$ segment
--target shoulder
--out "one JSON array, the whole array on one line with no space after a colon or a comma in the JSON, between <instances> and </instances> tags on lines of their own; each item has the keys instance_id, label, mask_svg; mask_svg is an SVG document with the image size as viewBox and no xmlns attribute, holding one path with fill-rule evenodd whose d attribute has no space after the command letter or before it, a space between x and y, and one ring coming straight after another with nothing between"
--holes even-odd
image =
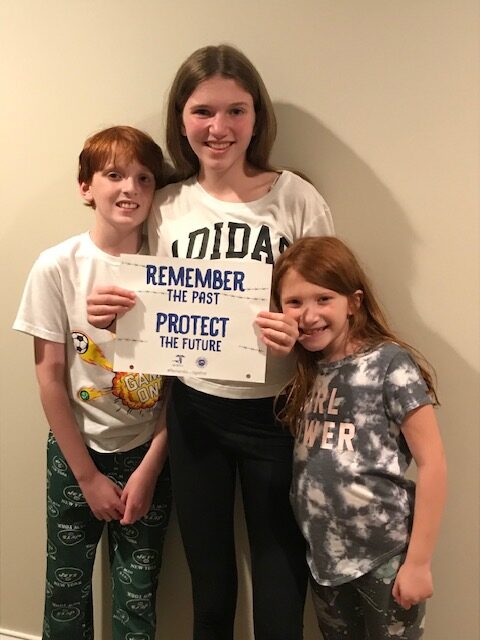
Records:
<instances>
[{"instance_id":1,"label":"shoulder","mask_svg":"<svg viewBox=\"0 0 480 640\"><path fill-rule=\"evenodd\" d=\"M147 222L149 247L152 254L155 255L161 250L159 246L162 242L162 237L165 233L166 224L175 224L178 219L188 214L193 210L195 211L201 203L201 198L196 177L193 177L186 180L170 184L157 191L155 195Z\"/></svg>"},{"instance_id":2,"label":"shoulder","mask_svg":"<svg viewBox=\"0 0 480 640\"><path fill-rule=\"evenodd\" d=\"M197 181L195 176L183 181L172 183L157 191L154 197L154 202L153 206L164 206L170 202L180 197L185 197L194 192Z\"/></svg>"},{"instance_id":3,"label":"shoulder","mask_svg":"<svg viewBox=\"0 0 480 640\"><path fill-rule=\"evenodd\" d=\"M412 355L406 349L394 344L382 346L385 359L386 369L383 388L383 397L387 413L397 424L401 424L408 412L420 406L433 403L428 391L427 386L420 370Z\"/></svg>"},{"instance_id":4,"label":"shoulder","mask_svg":"<svg viewBox=\"0 0 480 640\"><path fill-rule=\"evenodd\" d=\"M417 364L408 350L396 343L390 342L392 343L384 343L378 347L378 352L385 361L389 363L389 369L393 369L398 367L408 365L418 370Z\"/></svg>"},{"instance_id":5,"label":"shoulder","mask_svg":"<svg viewBox=\"0 0 480 640\"><path fill-rule=\"evenodd\" d=\"M426 385L419 367L411 353L406 349L394 343L387 343L378 348L384 362L385 372L385 384L394 388L397 387L401 388L420 387L426 390Z\"/></svg>"},{"instance_id":6,"label":"shoulder","mask_svg":"<svg viewBox=\"0 0 480 640\"><path fill-rule=\"evenodd\" d=\"M79 252L84 252L88 249L89 239L88 233L84 233L69 238L56 245L48 248L41 252L35 263L38 269L42 267L46 269L68 262L69 264L77 256Z\"/></svg>"},{"instance_id":7,"label":"shoulder","mask_svg":"<svg viewBox=\"0 0 480 640\"><path fill-rule=\"evenodd\" d=\"M377 346L373 351L378 354L378 356L383 358L387 360L391 360L396 358L397 356L401 357L409 356L408 352L402 347L396 343L392 342L386 342Z\"/></svg>"},{"instance_id":8,"label":"shoulder","mask_svg":"<svg viewBox=\"0 0 480 640\"><path fill-rule=\"evenodd\" d=\"M297 174L289 170L283 170L276 184L279 190L289 194L293 197L299 198L310 199L325 202L325 201L313 184Z\"/></svg>"},{"instance_id":9,"label":"shoulder","mask_svg":"<svg viewBox=\"0 0 480 640\"><path fill-rule=\"evenodd\" d=\"M391 377L394 372L407 366L416 368L416 366L408 352L397 344L385 342L354 354L345 358L345 360L340 362L338 366L342 365L341 370L348 376L355 376L355 380L363 387L375 388L381 388L387 383L393 383L395 376ZM329 366L335 368L335 363Z\"/></svg>"},{"instance_id":10,"label":"shoulder","mask_svg":"<svg viewBox=\"0 0 480 640\"><path fill-rule=\"evenodd\" d=\"M312 184L300 176L288 170L284 170L277 181L271 195L277 198L279 206L295 221L296 229L294 239L304 236L334 235L334 226L332 216L328 205L323 197Z\"/></svg>"},{"instance_id":11,"label":"shoulder","mask_svg":"<svg viewBox=\"0 0 480 640\"><path fill-rule=\"evenodd\" d=\"M416 370L418 368L412 356L407 350L396 343L392 342L385 342L369 350L364 354L359 357L369 363L371 367L376 367L379 372L384 372L385 376L398 369L408 367Z\"/></svg>"}]
</instances>

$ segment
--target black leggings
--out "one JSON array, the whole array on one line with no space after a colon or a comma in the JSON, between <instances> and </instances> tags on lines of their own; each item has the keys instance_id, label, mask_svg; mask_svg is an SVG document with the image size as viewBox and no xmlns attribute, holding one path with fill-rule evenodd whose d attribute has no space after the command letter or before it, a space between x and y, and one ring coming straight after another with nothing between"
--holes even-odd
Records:
<instances>
[{"instance_id":1,"label":"black leggings","mask_svg":"<svg viewBox=\"0 0 480 640\"><path fill-rule=\"evenodd\" d=\"M272 398L236 400L215 397L189 388L177 380L174 384L168 419L170 464L179 525L191 574L194 609L194 640L232 640L237 593L237 575L235 558L233 517L236 473L238 468L242 491L251 556L255 639L260 640L300 640L303 636L303 612L307 580L304 542L295 522L288 499L292 461L292 438L273 419Z\"/></svg>"}]
</instances>

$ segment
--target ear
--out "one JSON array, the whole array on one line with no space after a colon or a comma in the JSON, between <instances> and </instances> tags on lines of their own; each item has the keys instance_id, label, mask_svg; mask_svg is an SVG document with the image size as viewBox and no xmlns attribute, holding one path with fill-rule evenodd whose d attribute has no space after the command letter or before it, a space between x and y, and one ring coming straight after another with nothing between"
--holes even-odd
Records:
<instances>
[{"instance_id":1,"label":"ear","mask_svg":"<svg viewBox=\"0 0 480 640\"><path fill-rule=\"evenodd\" d=\"M180 129L181 135L185 137L186 137L186 130L184 125L182 121L182 123Z\"/></svg>"},{"instance_id":2,"label":"ear","mask_svg":"<svg viewBox=\"0 0 480 640\"><path fill-rule=\"evenodd\" d=\"M93 196L91 192L90 185L90 184L83 182L82 181L79 185L79 190L81 195L85 201L89 204L93 204Z\"/></svg>"},{"instance_id":3,"label":"ear","mask_svg":"<svg viewBox=\"0 0 480 640\"><path fill-rule=\"evenodd\" d=\"M361 306L363 299L363 290L357 290L349 297L348 306L348 315L351 316L355 314Z\"/></svg>"}]
</instances>

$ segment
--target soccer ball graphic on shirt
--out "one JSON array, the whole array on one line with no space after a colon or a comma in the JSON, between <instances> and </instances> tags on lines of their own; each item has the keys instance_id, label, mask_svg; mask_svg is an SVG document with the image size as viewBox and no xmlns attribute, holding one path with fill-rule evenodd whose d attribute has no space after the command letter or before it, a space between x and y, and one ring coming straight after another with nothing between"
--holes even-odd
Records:
<instances>
[{"instance_id":1,"label":"soccer ball graphic on shirt","mask_svg":"<svg viewBox=\"0 0 480 640\"><path fill-rule=\"evenodd\" d=\"M85 354L88 349L89 345L89 341L88 337L84 334L80 332L73 332L71 334L75 350L80 354Z\"/></svg>"},{"instance_id":2,"label":"soccer ball graphic on shirt","mask_svg":"<svg viewBox=\"0 0 480 640\"><path fill-rule=\"evenodd\" d=\"M99 367L109 373L102 377L97 373L95 377L95 382L100 383L100 387L92 386L81 386L75 390L75 395L81 402L92 402L104 397L114 396L117 407L116 411L124 407L129 414L132 410L142 411L152 409L158 401L162 393L163 379L159 374L133 374L129 372L114 372L110 361L93 339L83 332L74 330L70 332L75 355L75 362L77 357L89 366Z\"/></svg>"}]
</instances>

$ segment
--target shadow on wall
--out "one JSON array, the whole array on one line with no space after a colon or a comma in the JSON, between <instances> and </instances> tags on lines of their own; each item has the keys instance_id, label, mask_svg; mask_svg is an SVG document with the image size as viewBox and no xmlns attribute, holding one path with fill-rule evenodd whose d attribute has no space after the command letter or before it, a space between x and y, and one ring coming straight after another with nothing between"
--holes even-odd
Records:
<instances>
[{"instance_id":1,"label":"shadow on wall","mask_svg":"<svg viewBox=\"0 0 480 640\"><path fill-rule=\"evenodd\" d=\"M382 273L382 288L386 291L396 290L395 297L398 301L398 293L407 288L412 280L412 258L414 246L417 240L404 212L386 187L360 157L313 116L293 105L278 103L274 105L278 120L278 135L274 150L274 163L303 171L324 196L333 212L337 235L349 242L358 253L377 285L375 273ZM392 318L398 317L395 308L390 308ZM389 256L389 265L385 265L385 256Z\"/></svg>"},{"instance_id":2,"label":"shadow on wall","mask_svg":"<svg viewBox=\"0 0 480 640\"><path fill-rule=\"evenodd\" d=\"M371 168L350 148L313 116L296 106L277 102L274 106L278 121L278 135L272 163L304 171L326 199L333 212L337 235L347 241L358 254L370 275L395 329L408 341L421 350L437 370L441 406L438 412L449 464L449 497L434 565L436 590L434 599L429 603L426 639L449 640L453 631L448 613L449 606L456 611L455 633L457 637L468 637L478 617L478 487L479 447L478 424L480 382L478 372L443 338L426 325L415 309L411 293L418 271L422 270L422 257L418 246L419 240L410 224L406 213ZM450 280L440 289L448 305L454 286ZM461 550L469 550L471 561L467 568L462 561ZM457 335L460 327L452 325L451 334Z\"/></svg>"}]
</instances>

